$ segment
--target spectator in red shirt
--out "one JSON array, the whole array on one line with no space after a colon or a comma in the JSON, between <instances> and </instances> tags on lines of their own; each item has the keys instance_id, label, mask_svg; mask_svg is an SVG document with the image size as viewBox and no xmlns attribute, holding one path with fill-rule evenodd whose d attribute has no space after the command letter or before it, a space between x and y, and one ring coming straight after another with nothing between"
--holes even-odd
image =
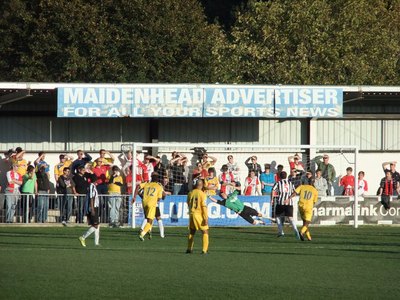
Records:
<instances>
[{"instance_id":1,"label":"spectator in red shirt","mask_svg":"<svg viewBox=\"0 0 400 300\"><path fill-rule=\"evenodd\" d=\"M297 153L293 156L289 156L288 159L289 165L291 170L294 169L298 172L305 172L304 166L302 162L300 161L300 157L298 153Z\"/></svg>"},{"instance_id":2,"label":"spectator in red shirt","mask_svg":"<svg viewBox=\"0 0 400 300\"><path fill-rule=\"evenodd\" d=\"M343 195L348 196L353 196L354 194L354 189L355 179L353 175L352 174L353 169L350 167L349 166L346 170L346 175L341 178L340 177L339 186L344 186Z\"/></svg>"},{"instance_id":3,"label":"spectator in red shirt","mask_svg":"<svg viewBox=\"0 0 400 300\"><path fill-rule=\"evenodd\" d=\"M359 196L363 196L368 190L368 184L366 180L364 179L365 173L362 171L361 170L358 174L358 192Z\"/></svg>"}]
</instances>

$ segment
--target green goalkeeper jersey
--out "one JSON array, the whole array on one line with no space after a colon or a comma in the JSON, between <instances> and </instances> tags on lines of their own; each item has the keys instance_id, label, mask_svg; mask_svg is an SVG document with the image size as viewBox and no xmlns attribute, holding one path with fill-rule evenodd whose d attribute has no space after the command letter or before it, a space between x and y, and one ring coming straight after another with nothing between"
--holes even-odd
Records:
<instances>
[{"instance_id":1,"label":"green goalkeeper jersey","mask_svg":"<svg viewBox=\"0 0 400 300\"><path fill-rule=\"evenodd\" d=\"M226 200L220 201L225 203L222 205L238 213L242 212L244 208L244 204L238 199L238 191L235 191L229 195Z\"/></svg>"}]
</instances>

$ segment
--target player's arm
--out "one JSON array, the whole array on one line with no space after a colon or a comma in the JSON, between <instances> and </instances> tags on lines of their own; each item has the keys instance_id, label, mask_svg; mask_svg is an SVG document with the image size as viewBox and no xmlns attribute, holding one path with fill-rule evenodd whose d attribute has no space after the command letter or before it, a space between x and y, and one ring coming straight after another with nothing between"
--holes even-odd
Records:
<instances>
[{"instance_id":1,"label":"player's arm","mask_svg":"<svg viewBox=\"0 0 400 300\"><path fill-rule=\"evenodd\" d=\"M211 159L211 164L214 165L215 165L216 161L217 163L217 158L212 156L208 155L208 158Z\"/></svg>"},{"instance_id":2,"label":"player's arm","mask_svg":"<svg viewBox=\"0 0 400 300\"><path fill-rule=\"evenodd\" d=\"M136 201L136 197L138 196L140 188L140 185L136 185L136 186L135 190L134 195L131 202L132 204Z\"/></svg>"},{"instance_id":3,"label":"player's arm","mask_svg":"<svg viewBox=\"0 0 400 300\"><path fill-rule=\"evenodd\" d=\"M215 203L219 203L217 202L219 201L214 198L210 196L207 197L213 202Z\"/></svg>"}]
</instances>

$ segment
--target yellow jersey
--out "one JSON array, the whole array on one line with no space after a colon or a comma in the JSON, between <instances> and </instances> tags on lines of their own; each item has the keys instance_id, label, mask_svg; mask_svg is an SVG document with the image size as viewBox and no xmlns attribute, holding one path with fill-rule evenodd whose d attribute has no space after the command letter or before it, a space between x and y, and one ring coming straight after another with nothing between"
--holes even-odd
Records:
<instances>
[{"instance_id":1,"label":"yellow jersey","mask_svg":"<svg viewBox=\"0 0 400 300\"><path fill-rule=\"evenodd\" d=\"M123 178L120 176L118 176L113 179L113 182L108 185L108 192L110 193L114 193L121 194L121 186L122 186L123 182ZM117 185L116 183L122 184L120 185ZM111 178L110 176L109 179Z\"/></svg>"},{"instance_id":2,"label":"yellow jersey","mask_svg":"<svg viewBox=\"0 0 400 300\"><path fill-rule=\"evenodd\" d=\"M318 199L318 192L313 186L309 185L301 185L295 189L295 191L299 196L299 200L298 204L300 208L307 210L309 209L311 210Z\"/></svg>"},{"instance_id":3,"label":"yellow jersey","mask_svg":"<svg viewBox=\"0 0 400 300\"><path fill-rule=\"evenodd\" d=\"M27 161L25 159L19 160L17 160L13 158L12 157L11 161L13 165L14 163L18 164L18 166L17 173L23 176L27 173L27 166L28 168Z\"/></svg>"},{"instance_id":4,"label":"yellow jersey","mask_svg":"<svg viewBox=\"0 0 400 300\"><path fill-rule=\"evenodd\" d=\"M67 168L71 166L72 162L72 160L67 160L63 163L60 163L56 165L55 164L54 170L54 174L60 176L64 175L63 174L64 167L65 168Z\"/></svg>"},{"instance_id":5,"label":"yellow jersey","mask_svg":"<svg viewBox=\"0 0 400 300\"><path fill-rule=\"evenodd\" d=\"M212 178L208 177L205 180L205 186L206 188L210 186L211 185L213 185L217 187L217 191L220 187L220 185L218 177L216 177L216 176ZM208 190L207 188L206 193L208 195L216 195L216 190Z\"/></svg>"},{"instance_id":6,"label":"yellow jersey","mask_svg":"<svg viewBox=\"0 0 400 300\"><path fill-rule=\"evenodd\" d=\"M207 218L207 207L206 202L207 196L203 191L198 189L194 189L188 194L187 199L187 203L189 207L189 214L191 215L195 214L199 214L203 215L203 218Z\"/></svg>"},{"instance_id":7,"label":"yellow jersey","mask_svg":"<svg viewBox=\"0 0 400 300\"><path fill-rule=\"evenodd\" d=\"M142 202L143 200L143 206L156 206L158 202L159 199L162 199L163 195L163 188L160 183L156 182L151 182L147 183L141 183L139 188L143 189L143 197Z\"/></svg>"}]
</instances>

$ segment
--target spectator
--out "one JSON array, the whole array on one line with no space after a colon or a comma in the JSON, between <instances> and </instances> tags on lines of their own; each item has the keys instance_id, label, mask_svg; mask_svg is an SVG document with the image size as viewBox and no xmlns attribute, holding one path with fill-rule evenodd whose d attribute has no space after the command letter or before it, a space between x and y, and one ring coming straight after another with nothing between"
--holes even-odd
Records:
<instances>
[{"instance_id":1,"label":"spectator","mask_svg":"<svg viewBox=\"0 0 400 300\"><path fill-rule=\"evenodd\" d=\"M205 192L208 195L216 195L220 187L219 181L216 175L216 171L215 168L211 167L208 170L208 175L205 180L204 186Z\"/></svg>"},{"instance_id":2,"label":"spectator","mask_svg":"<svg viewBox=\"0 0 400 300\"><path fill-rule=\"evenodd\" d=\"M17 147L15 150L15 156L14 154L12 160L13 164L14 162L18 164L18 168L17 172L22 176L24 176L27 172L27 168L29 164L30 166L30 162L27 162L23 157L25 153L25 152L21 147Z\"/></svg>"},{"instance_id":3,"label":"spectator","mask_svg":"<svg viewBox=\"0 0 400 300\"><path fill-rule=\"evenodd\" d=\"M293 186L296 188L301 185L302 172L298 172L297 169L291 169L291 172L289 177L288 178L289 181L292 182Z\"/></svg>"},{"instance_id":4,"label":"spectator","mask_svg":"<svg viewBox=\"0 0 400 300\"><path fill-rule=\"evenodd\" d=\"M171 184L170 183L168 176L164 176L162 180L162 185L164 189L165 195L172 195L173 192L173 188Z\"/></svg>"},{"instance_id":5,"label":"spectator","mask_svg":"<svg viewBox=\"0 0 400 300\"><path fill-rule=\"evenodd\" d=\"M35 173L35 168L31 165L27 167L27 172L22 178L22 185L21 189L22 195L22 200L23 222L26 223L30 222L32 215L32 209L34 197L35 193L36 195L38 190L37 181L37 177Z\"/></svg>"},{"instance_id":6,"label":"spectator","mask_svg":"<svg viewBox=\"0 0 400 300\"><path fill-rule=\"evenodd\" d=\"M199 179L205 179L208 175L208 170L204 169L202 163L200 162L199 161L196 165L195 169L193 171L193 182L198 180Z\"/></svg>"},{"instance_id":7,"label":"spectator","mask_svg":"<svg viewBox=\"0 0 400 300\"><path fill-rule=\"evenodd\" d=\"M235 181L235 177L232 171L229 171L229 168L226 164L222 166L221 171L222 172L219 176L219 182L221 187L220 189L220 193L224 193L228 195L232 193L232 192L236 190L235 188L236 184Z\"/></svg>"},{"instance_id":8,"label":"spectator","mask_svg":"<svg viewBox=\"0 0 400 300\"><path fill-rule=\"evenodd\" d=\"M108 174L110 169L110 165L104 165L104 159L98 158L95 162L95 167L91 169L93 173L96 177L95 185L98 193L99 207L99 217L101 220L101 222L107 222L108 202L107 204L108 184Z\"/></svg>"},{"instance_id":9,"label":"spectator","mask_svg":"<svg viewBox=\"0 0 400 300\"><path fill-rule=\"evenodd\" d=\"M254 170L256 176L259 176L261 173L262 172L261 167L259 163L257 163L257 156L254 155L246 159L245 163L249 171Z\"/></svg>"},{"instance_id":10,"label":"spectator","mask_svg":"<svg viewBox=\"0 0 400 300\"><path fill-rule=\"evenodd\" d=\"M333 165L329 163L329 156L326 154L322 155L324 156L319 156L315 157L315 161L319 170L321 170L322 174L322 178L323 177L327 180L328 186L327 195L331 196L332 195L334 194L332 190L332 184L336 177L336 173L335 169Z\"/></svg>"},{"instance_id":11,"label":"spectator","mask_svg":"<svg viewBox=\"0 0 400 300\"><path fill-rule=\"evenodd\" d=\"M68 167L68 169L71 165L73 161L73 157L67 154L60 154L59 157L59 162L54 168L54 177L56 182L56 186L58 186L58 179L62 174L63 176L63 169Z\"/></svg>"},{"instance_id":12,"label":"spectator","mask_svg":"<svg viewBox=\"0 0 400 300\"><path fill-rule=\"evenodd\" d=\"M346 170L346 175L342 177L339 177L339 186L343 186L344 188L343 192L342 194L346 196L352 196L354 195L354 191L355 179L353 175L352 174L353 169L350 167L349 166Z\"/></svg>"},{"instance_id":13,"label":"spectator","mask_svg":"<svg viewBox=\"0 0 400 300\"><path fill-rule=\"evenodd\" d=\"M288 159L289 165L291 170L294 169L295 169L304 173L305 171L303 163L300 161L300 157L298 153L297 153L293 156L289 156Z\"/></svg>"},{"instance_id":14,"label":"spectator","mask_svg":"<svg viewBox=\"0 0 400 300\"><path fill-rule=\"evenodd\" d=\"M59 192L63 195L60 208L60 215L62 223L65 227L69 223L72 212L73 202L73 196L75 188L75 184L72 178L71 171L69 167L63 167L63 173L58 179Z\"/></svg>"},{"instance_id":15,"label":"spectator","mask_svg":"<svg viewBox=\"0 0 400 300\"><path fill-rule=\"evenodd\" d=\"M279 164L277 167L277 171L275 175L275 182L277 182L281 180L281 176L280 175L284 168L283 165Z\"/></svg>"},{"instance_id":16,"label":"spectator","mask_svg":"<svg viewBox=\"0 0 400 300\"><path fill-rule=\"evenodd\" d=\"M162 178L166 176L168 176L167 171L167 169L165 165L161 162L161 157L156 155L155 160L153 163L154 168L154 172L157 172L160 176L160 178Z\"/></svg>"},{"instance_id":17,"label":"spectator","mask_svg":"<svg viewBox=\"0 0 400 300\"><path fill-rule=\"evenodd\" d=\"M395 180L397 179L392 178L392 173L390 170L386 170L385 177L381 179L378 195L381 196L381 202L385 208L386 210L390 209L390 198L393 196L397 196L399 191L399 182Z\"/></svg>"},{"instance_id":18,"label":"spectator","mask_svg":"<svg viewBox=\"0 0 400 300\"><path fill-rule=\"evenodd\" d=\"M114 164L115 158L110 152L105 150L106 149L102 149L99 151L99 155L100 155L95 161L95 165L96 163L96 161L101 160L103 164L103 165L107 165L110 166ZM106 157L107 156L109 157Z\"/></svg>"},{"instance_id":19,"label":"spectator","mask_svg":"<svg viewBox=\"0 0 400 300\"><path fill-rule=\"evenodd\" d=\"M313 175L311 170L307 170L307 171L304 176L301 177L301 185L313 185L314 180Z\"/></svg>"},{"instance_id":20,"label":"spectator","mask_svg":"<svg viewBox=\"0 0 400 300\"><path fill-rule=\"evenodd\" d=\"M83 223L84 211L83 212L84 206L84 201L85 203L86 195L88 190L89 184L85 175L86 171L84 165L79 165L77 168L77 173L73 176L74 188L73 186L74 193L77 198L77 206L76 204L77 212L77 223Z\"/></svg>"},{"instance_id":21,"label":"spectator","mask_svg":"<svg viewBox=\"0 0 400 300\"><path fill-rule=\"evenodd\" d=\"M144 161L143 162L146 167L146 170L147 174L151 175L154 171L154 166L151 160L153 160L153 162L156 158L148 154L147 153L144 157ZM151 176L149 176L149 181L151 181Z\"/></svg>"},{"instance_id":22,"label":"spectator","mask_svg":"<svg viewBox=\"0 0 400 300\"><path fill-rule=\"evenodd\" d=\"M6 223L13 223L13 220L18 202L19 196L20 195L19 188L22 184L22 179L21 175L17 173L18 168L18 164L14 163L11 168L11 170L7 172L7 186L5 191L6 205Z\"/></svg>"},{"instance_id":23,"label":"spectator","mask_svg":"<svg viewBox=\"0 0 400 300\"><path fill-rule=\"evenodd\" d=\"M212 167L216 164L217 160L218 159L214 157L209 155L206 153L204 153L202 157L201 161L203 168L204 169L208 171L208 169Z\"/></svg>"},{"instance_id":24,"label":"spectator","mask_svg":"<svg viewBox=\"0 0 400 300\"><path fill-rule=\"evenodd\" d=\"M387 170L388 171L390 171L392 175L392 178L396 180L398 182L400 182L400 176L399 172L396 171L396 166L397 162L395 161L389 161L391 162L386 162L382 163L382 167L386 175Z\"/></svg>"},{"instance_id":25,"label":"spectator","mask_svg":"<svg viewBox=\"0 0 400 300\"><path fill-rule=\"evenodd\" d=\"M78 173L78 169L80 166L84 166L83 167L89 162L93 159L92 158L87 152L83 152L82 150L78 150L77 153L77 159L73 161L71 168L71 172L72 174L76 174Z\"/></svg>"},{"instance_id":26,"label":"spectator","mask_svg":"<svg viewBox=\"0 0 400 300\"><path fill-rule=\"evenodd\" d=\"M50 183L49 178L46 172L46 165L42 164L39 167L39 169L37 173L36 171L37 183L37 191L38 195L37 202L37 208L36 221L39 223L43 223L47 222L48 215L49 203Z\"/></svg>"},{"instance_id":27,"label":"spectator","mask_svg":"<svg viewBox=\"0 0 400 300\"><path fill-rule=\"evenodd\" d=\"M358 195L360 196L364 196L365 192L369 191L368 190L368 184L366 180L364 179L365 173L362 171L361 170L358 174Z\"/></svg>"},{"instance_id":28,"label":"spectator","mask_svg":"<svg viewBox=\"0 0 400 300\"><path fill-rule=\"evenodd\" d=\"M182 195L186 194L187 190L186 185L185 187L186 181L186 179L184 173L187 160L186 156L177 152L174 152L175 157L170 161L170 167L172 179L173 190L173 194L176 195Z\"/></svg>"},{"instance_id":29,"label":"spectator","mask_svg":"<svg viewBox=\"0 0 400 300\"><path fill-rule=\"evenodd\" d=\"M110 227L120 227L119 218L119 212L122 201L121 194L121 188L123 185L123 179L117 166L112 166L112 171L109 177L109 182L108 189L109 197L110 219L110 224L109 222Z\"/></svg>"},{"instance_id":30,"label":"spectator","mask_svg":"<svg viewBox=\"0 0 400 300\"><path fill-rule=\"evenodd\" d=\"M234 159L232 155L228 155L227 160L228 158L228 163L226 164L228 167L228 172L232 172L234 176L235 180L236 181L240 181L240 173L239 175L240 170L237 163L233 161L235 160Z\"/></svg>"},{"instance_id":31,"label":"spectator","mask_svg":"<svg viewBox=\"0 0 400 300\"><path fill-rule=\"evenodd\" d=\"M269 164L265 164L264 167L265 167L265 171L260 175L261 186L262 190L261 189L262 195L270 195L272 190L273 185L274 187L275 181L274 174L271 173L271 165Z\"/></svg>"},{"instance_id":32,"label":"spectator","mask_svg":"<svg viewBox=\"0 0 400 300\"><path fill-rule=\"evenodd\" d=\"M122 153L119 157L121 161L122 169L122 171L125 176L128 175L128 171L129 167L130 169L132 168L132 164L133 158L132 152L130 149L127 153L126 151L126 156L123 154Z\"/></svg>"},{"instance_id":33,"label":"spectator","mask_svg":"<svg viewBox=\"0 0 400 300\"><path fill-rule=\"evenodd\" d=\"M259 180L256 174L256 171L252 169L249 172L248 177L246 177L244 185L244 195L249 196L262 195L261 192L261 185Z\"/></svg>"},{"instance_id":34,"label":"spectator","mask_svg":"<svg viewBox=\"0 0 400 300\"><path fill-rule=\"evenodd\" d=\"M45 171L49 179L50 177L50 172L49 174L50 168L50 167L48 163L46 163L45 159L46 153L42 151L38 153L38 157L34 162L34 164L36 168L36 172L38 172L40 168L40 166L44 165L45 167Z\"/></svg>"},{"instance_id":35,"label":"spectator","mask_svg":"<svg viewBox=\"0 0 400 300\"><path fill-rule=\"evenodd\" d=\"M314 181L314 186L317 190L318 192L318 196L322 197L323 196L327 196L327 192L328 186L326 179L322 177L322 172L321 170L317 170L316 173L316 177Z\"/></svg>"}]
</instances>

